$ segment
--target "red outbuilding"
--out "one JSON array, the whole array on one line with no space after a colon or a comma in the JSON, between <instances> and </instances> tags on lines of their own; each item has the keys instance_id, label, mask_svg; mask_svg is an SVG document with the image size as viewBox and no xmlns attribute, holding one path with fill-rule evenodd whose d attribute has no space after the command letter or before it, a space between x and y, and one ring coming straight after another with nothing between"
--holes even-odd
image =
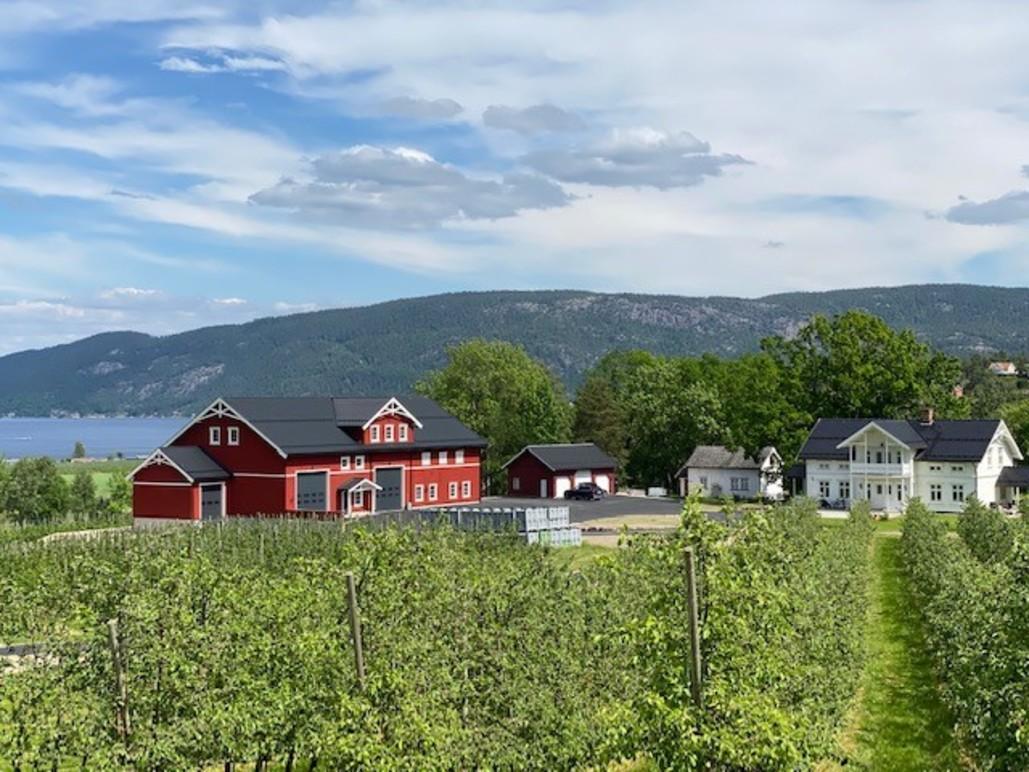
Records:
<instances>
[{"instance_id":1,"label":"red outbuilding","mask_svg":"<svg viewBox=\"0 0 1029 772\"><path fill-rule=\"evenodd\" d=\"M565 492L582 483L593 483L609 493L616 493L616 480L617 462L593 443L568 444L529 445L504 464L508 477L508 495L514 497L563 498Z\"/></svg>"},{"instance_id":2,"label":"red outbuilding","mask_svg":"<svg viewBox=\"0 0 1029 772\"><path fill-rule=\"evenodd\" d=\"M234 398L217 400L133 471L133 514L138 522L221 519L225 516L312 512L354 515L399 509L474 504L481 496L480 462L486 442L430 399L414 396L402 398Z\"/></svg>"}]
</instances>

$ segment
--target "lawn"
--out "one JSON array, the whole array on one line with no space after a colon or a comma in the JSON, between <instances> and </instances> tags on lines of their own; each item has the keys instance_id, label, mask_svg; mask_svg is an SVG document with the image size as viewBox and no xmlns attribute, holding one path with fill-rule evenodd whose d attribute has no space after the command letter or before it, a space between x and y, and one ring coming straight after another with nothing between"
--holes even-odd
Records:
<instances>
[{"instance_id":1,"label":"lawn","mask_svg":"<svg viewBox=\"0 0 1029 772\"><path fill-rule=\"evenodd\" d=\"M84 470L90 473L96 486L97 496L106 497L109 492L110 482L114 474L126 475L138 465L139 461L119 459L77 463L67 462L60 462L57 468L66 482L71 483L78 472Z\"/></svg>"},{"instance_id":2,"label":"lawn","mask_svg":"<svg viewBox=\"0 0 1029 772\"><path fill-rule=\"evenodd\" d=\"M930 660L925 650L922 628L903 574L900 543L886 529L873 543L873 576L870 612L866 629L869 658L857 700L841 742L845 766L877 770L957 770L962 768L952 733L953 721L938 697ZM828 769L841 768L833 764Z\"/></svg>"}]
</instances>

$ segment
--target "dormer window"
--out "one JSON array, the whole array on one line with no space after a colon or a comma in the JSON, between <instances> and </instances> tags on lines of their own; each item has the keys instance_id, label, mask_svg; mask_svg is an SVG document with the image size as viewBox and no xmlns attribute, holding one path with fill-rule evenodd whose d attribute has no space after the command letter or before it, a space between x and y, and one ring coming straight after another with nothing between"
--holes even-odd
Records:
<instances>
[{"instance_id":1,"label":"dormer window","mask_svg":"<svg viewBox=\"0 0 1029 772\"><path fill-rule=\"evenodd\" d=\"M385 442L389 443L394 441L394 426L391 424L384 426L384 432Z\"/></svg>"},{"instance_id":2,"label":"dormer window","mask_svg":"<svg viewBox=\"0 0 1029 772\"><path fill-rule=\"evenodd\" d=\"M377 425L373 425L370 429L370 442L374 443L378 443L380 440L380 427Z\"/></svg>"},{"instance_id":3,"label":"dormer window","mask_svg":"<svg viewBox=\"0 0 1029 772\"><path fill-rule=\"evenodd\" d=\"M211 426L209 429L209 444L212 446L217 446L221 445L221 427L217 426Z\"/></svg>"},{"instance_id":4,"label":"dormer window","mask_svg":"<svg viewBox=\"0 0 1029 772\"><path fill-rule=\"evenodd\" d=\"M238 426L230 426L227 430L228 445L233 446L239 446L240 442L240 431Z\"/></svg>"},{"instance_id":5,"label":"dormer window","mask_svg":"<svg viewBox=\"0 0 1029 772\"><path fill-rule=\"evenodd\" d=\"M340 467L341 471L349 471L351 467L351 460L350 456L341 456L340 461Z\"/></svg>"},{"instance_id":6,"label":"dormer window","mask_svg":"<svg viewBox=\"0 0 1029 772\"><path fill-rule=\"evenodd\" d=\"M400 424L398 428L398 438L400 442L404 442L408 441L409 433L407 424Z\"/></svg>"}]
</instances>

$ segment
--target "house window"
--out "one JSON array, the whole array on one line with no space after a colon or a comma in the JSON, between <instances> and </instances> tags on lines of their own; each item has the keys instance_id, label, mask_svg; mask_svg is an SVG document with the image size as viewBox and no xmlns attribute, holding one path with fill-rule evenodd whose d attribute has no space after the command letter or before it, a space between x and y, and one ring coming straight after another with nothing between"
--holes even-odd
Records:
<instances>
[{"instance_id":1,"label":"house window","mask_svg":"<svg viewBox=\"0 0 1029 772\"><path fill-rule=\"evenodd\" d=\"M462 497L466 499L471 498L471 494L472 488L471 482L466 480L462 482L462 489L461 493Z\"/></svg>"},{"instance_id":2,"label":"house window","mask_svg":"<svg viewBox=\"0 0 1029 772\"><path fill-rule=\"evenodd\" d=\"M373 425L370 430L370 443L378 443L380 440L380 427L377 425Z\"/></svg>"},{"instance_id":3,"label":"house window","mask_svg":"<svg viewBox=\"0 0 1029 772\"><path fill-rule=\"evenodd\" d=\"M221 427L215 426L209 427L209 444L213 446L217 446L221 445Z\"/></svg>"},{"instance_id":4,"label":"house window","mask_svg":"<svg viewBox=\"0 0 1029 772\"><path fill-rule=\"evenodd\" d=\"M839 498L847 500L851 499L850 498L850 485L849 481L841 481L838 485L839 494Z\"/></svg>"},{"instance_id":5,"label":"house window","mask_svg":"<svg viewBox=\"0 0 1029 772\"><path fill-rule=\"evenodd\" d=\"M431 466L431 459L432 455L431 452L423 452L421 455L421 466Z\"/></svg>"},{"instance_id":6,"label":"house window","mask_svg":"<svg viewBox=\"0 0 1029 772\"><path fill-rule=\"evenodd\" d=\"M364 507L364 490L358 490L353 492L353 507Z\"/></svg>"},{"instance_id":7,"label":"house window","mask_svg":"<svg viewBox=\"0 0 1029 772\"><path fill-rule=\"evenodd\" d=\"M951 467L951 471L956 473L960 473L964 472L964 467L959 465Z\"/></svg>"},{"instance_id":8,"label":"house window","mask_svg":"<svg viewBox=\"0 0 1029 772\"><path fill-rule=\"evenodd\" d=\"M883 462L883 454L882 450L877 450L876 453L876 459L875 463L878 464L882 464Z\"/></svg>"},{"instance_id":9,"label":"house window","mask_svg":"<svg viewBox=\"0 0 1029 772\"><path fill-rule=\"evenodd\" d=\"M414 488L414 498L415 502L423 502L425 494L425 487L421 484L417 484Z\"/></svg>"},{"instance_id":10,"label":"house window","mask_svg":"<svg viewBox=\"0 0 1029 772\"><path fill-rule=\"evenodd\" d=\"M351 467L351 460L350 456L341 456L340 461L340 469L343 471L349 471Z\"/></svg>"},{"instance_id":11,"label":"house window","mask_svg":"<svg viewBox=\"0 0 1029 772\"><path fill-rule=\"evenodd\" d=\"M699 477L699 483L702 488L706 489L708 484L708 477L705 475Z\"/></svg>"},{"instance_id":12,"label":"house window","mask_svg":"<svg viewBox=\"0 0 1029 772\"><path fill-rule=\"evenodd\" d=\"M436 501L438 497L438 485L434 483L428 486L428 497L430 501Z\"/></svg>"},{"instance_id":13,"label":"house window","mask_svg":"<svg viewBox=\"0 0 1029 772\"><path fill-rule=\"evenodd\" d=\"M399 441L404 442L408 441L408 426L405 424L400 424L398 428L398 437Z\"/></svg>"},{"instance_id":14,"label":"house window","mask_svg":"<svg viewBox=\"0 0 1029 772\"><path fill-rule=\"evenodd\" d=\"M850 451L850 457L852 461L857 461L858 450L857 446L851 446Z\"/></svg>"},{"instance_id":15,"label":"house window","mask_svg":"<svg viewBox=\"0 0 1029 772\"><path fill-rule=\"evenodd\" d=\"M965 502L965 492L963 484L956 484L952 486L952 500L955 502Z\"/></svg>"},{"instance_id":16,"label":"house window","mask_svg":"<svg viewBox=\"0 0 1029 772\"><path fill-rule=\"evenodd\" d=\"M439 465L443 465L447 464L448 460L448 452L445 450L440 450L439 453Z\"/></svg>"},{"instance_id":17,"label":"house window","mask_svg":"<svg viewBox=\"0 0 1029 772\"><path fill-rule=\"evenodd\" d=\"M876 491L877 495L882 495L883 491L883 487L881 484L877 484L876 487Z\"/></svg>"},{"instance_id":18,"label":"house window","mask_svg":"<svg viewBox=\"0 0 1029 772\"><path fill-rule=\"evenodd\" d=\"M384 426L384 438L385 442L394 442L394 426L391 424Z\"/></svg>"},{"instance_id":19,"label":"house window","mask_svg":"<svg viewBox=\"0 0 1029 772\"><path fill-rule=\"evenodd\" d=\"M930 465L928 469L932 472L941 472L942 470L942 466L940 465Z\"/></svg>"},{"instance_id":20,"label":"house window","mask_svg":"<svg viewBox=\"0 0 1029 772\"><path fill-rule=\"evenodd\" d=\"M455 464L464 464L464 450L455 450Z\"/></svg>"},{"instance_id":21,"label":"house window","mask_svg":"<svg viewBox=\"0 0 1029 772\"><path fill-rule=\"evenodd\" d=\"M365 466L365 455L358 455L354 457L354 468L357 470L364 470Z\"/></svg>"},{"instance_id":22,"label":"house window","mask_svg":"<svg viewBox=\"0 0 1029 772\"><path fill-rule=\"evenodd\" d=\"M457 498L458 488L457 482L450 482L448 486L448 497L452 500Z\"/></svg>"},{"instance_id":23,"label":"house window","mask_svg":"<svg viewBox=\"0 0 1029 772\"><path fill-rule=\"evenodd\" d=\"M512 490L516 491L520 491L520 478L516 477L512 477L511 484Z\"/></svg>"},{"instance_id":24,"label":"house window","mask_svg":"<svg viewBox=\"0 0 1029 772\"><path fill-rule=\"evenodd\" d=\"M821 498L827 498L831 495L830 482L831 481L823 480L819 482L819 493Z\"/></svg>"},{"instance_id":25,"label":"house window","mask_svg":"<svg viewBox=\"0 0 1029 772\"><path fill-rule=\"evenodd\" d=\"M942 501L942 484L930 484L930 500L934 502L938 502Z\"/></svg>"},{"instance_id":26,"label":"house window","mask_svg":"<svg viewBox=\"0 0 1029 772\"><path fill-rule=\"evenodd\" d=\"M830 464L826 463L819 463L818 468L822 470L826 470L830 469Z\"/></svg>"},{"instance_id":27,"label":"house window","mask_svg":"<svg viewBox=\"0 0 1029 772\"><path fill-rule=\"evenodd\" d=\"M730 480L732 492L745 492L749 491L749 479L744 477L739 479L735 477Z\"/></svg>"},{"instance_id":28,"label":"house window","mask_svg":"<svg viewBox=\"0 0 1029 772\"><path fill-rule=\"evenodd\" d=\"M239 446L240 442L240 434L239 427L235 426L230 426L227 430L227 434L228 444L231 446Z\"/></svg>"}]
</instances>

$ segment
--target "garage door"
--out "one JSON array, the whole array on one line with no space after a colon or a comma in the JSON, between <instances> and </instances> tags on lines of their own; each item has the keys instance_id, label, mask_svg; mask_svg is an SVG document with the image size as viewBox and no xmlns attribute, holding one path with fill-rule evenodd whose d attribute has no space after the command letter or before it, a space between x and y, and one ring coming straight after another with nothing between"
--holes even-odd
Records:
<instances>
[{"instance_id":1,"label":"garage door","mask_svg":"<svg viewBox=\"0 0 1029 772\"><path fill-rule=\"evenodd\" d=\"M375 482L383 489L376 493L376 511L391 511L403 509L402 480L402 468L384 468L375 470Z\"/></svg>"},{"instance_id":2,"label":"garage door","mask_svg":"<svg viewBox=\"0 0 1029 772\"><path fill-rule=\"evenodd\" d=\"M595 484L606 492L610 493L610 481L608 475L597 475L595 478Z\"/></svg>"},{"instance_id":3,"label":"garage door","mask_svg":"<svg viewBox=\"0 0 1029 772\"><path fill-rule=\"evenodd\" d=\"M570 490L571 486L571 480L566 477L555 478L555 485L554 498L563 498L566 491Z\"/></svg>"},{"instance_id":4,"label":"garage door","mask_svg":"<svg viewBox=\"0 0 1029 772\"><path fill-rule=\"evenodd\" d=\"M223 492L221 484L216 485L205 485L201 487L201 516L203 520L214 520L221 519L222 515L222 496Z\"/></svg>"},{"instance_id":5,"label":"garage door","mask_svg":"<svg viewBox=\"0 0 1029 772\"><path fill-rule=\"evenodd\" d=\"M580 470L576 472L574 477L575 485L577 486L582 483L588 483L592 481L592 474L590 470Z\"/></svg>"},{"instance_id":6,"label":"garage door","mask_svg":"<svg viewBox=\"0 0 1029 772\"><path fill-rule=\"evenodd\" d=\"M327 473L322 471L317 473L303 473L297 475L297 509L303 511L327 511L326 501Z\"/></svg>"}]
</instances>

